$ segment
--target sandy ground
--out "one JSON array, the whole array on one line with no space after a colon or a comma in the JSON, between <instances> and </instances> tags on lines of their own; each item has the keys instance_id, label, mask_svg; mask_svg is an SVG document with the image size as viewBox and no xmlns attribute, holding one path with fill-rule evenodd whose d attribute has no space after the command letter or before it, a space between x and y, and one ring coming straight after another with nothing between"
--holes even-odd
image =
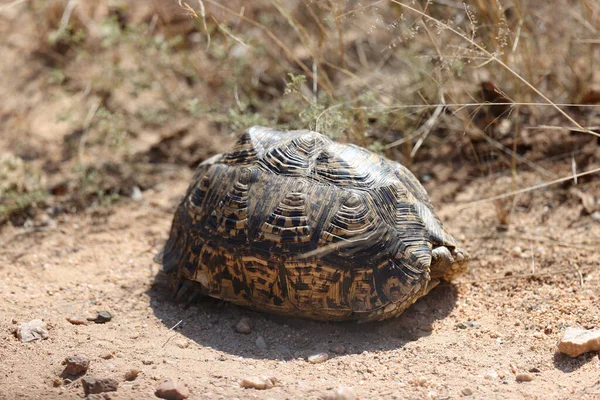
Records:
<instances>
[{"instance_id":1,"label":"sandy ground","mask_svg":"<svg viewBox=\"0 0 600 400\"><path fill-rule=\"evenodd\" d=\"M45 220L39 227L3 229L0 239L1 297L0 398L79 398L83 392L79 381L55 384L66 356L77 353L91 358L89 375L119 379L119 391L108 393L111 399L151 398L157 385L165 378L181 380L189 386L192 398L320 398L333 393L340 386L352 386L360 398L457 398L470 393L477 398L598 398L600 394L600 360L596 352L573 359L555 353L557 340L566 326L594 327L600 323L598 254L594 250L600 230L599 222L580 216L580 209L572 202L557 203L552 192L534 194L531 209L517 214L509 232L496 233L492 209L489 204L460 211L457 205L442 205L431 189L441 217L474 256L469 273L453 285L439 287L395 320L369 325L322 323L276 318L206 299L186 309L171 300L166 283L156 279L159 267L151 260L166 237L173 208L191 173L186 169L173 173L167 184L145 192L141 201L126 200L114 207L112 215L104 216L82 213ZM23 345L11 333L18 324L39 317L49 324L49 339ZM240 388L240 379L258 375L277 377L277 387L264 391ZM94 316L97 311L109 311L114 319L104 324L72 325L66 318ZM250 319L253 332L244 336L232 328L242 316ZM309 364L305 357L318 352L328 352L330 359L322 364ZM130 383L123 380L126 371L140 369L140 376ZM487 178L464 189L480 191L491 182ZM519 384L514 376L527 372L534 380ZM261 336L268 347L260 350L254 342ZM334 354L331 349L344 345L346 354Z\"/></svg>"},{"instance_id":2,"label":"sandy ground","mask_svg":"<svg viewBox=\"0 0 600 400\"><path fill-rule=\"evenodd\" d=\"M38 44L18 32L1 44L0 89L9 95L0 102L0 154L10 154L45 172L42 186L59 190L45 206L0 226L0 399L76 399L84 397L81 378L61 378L64 357L80 353L91 360L86 376L117 379L119 390L96 397L110 399L151 399L163 379L174 379L188 386L191 399L333 399L338 391L355 392L360 399L453 399L457 398L600 399L600 355L591 352L572 359L556 352L556 342L567 327L600 328L600 227L599 214L600 182L591 176L526 193L502 203L511 213L507 230L496 227L505 217L492 202L469 202L539 183L542 169L545 182L572 174L571 156L581 171L598 167L600 152L595 139L553 130L529 139L527 157L535 161L536 171L521 164L513 176L509 161L499 166L490 160L486 172L469 157L453 143L424 148L412 168L423 181L443 222L472 256L469 271L454 284L437 287L397 319L374 324L324 323L268 316L206 298L187 308L173 300L153 258L166 239L172 214L194 171L187 166L224 149L233 140L212 122L179 115L158 123L141 124L137 105L159 103L163 92L149 90L136 97L127 85L117 87L105 107L129 112L129 153L147 169L103 168L118 182L108 185L119 190L120 201L102 205L102 198L81 203L60 200L61 181L68 196L81 183L73 172L75 162L110 161L118 155L92 135L103 127L96 123L83 146L82 131L74 130L72 121L84 121L99 93L88 94L85 83L97 63L79 57L63 70L70 78L59 87L48 83L54 72L31 54ZM40 318L48 324L48 339L22 344L13 333L21 323ZM240 380L255 376L275 377L278 383L269 390L243 389ZM102 310L112 314L110 322L76 325L66 320L92 317ZM233 328L244 317L250 321L251 333L242 335ZM330 358L322 364L310 364L306 357L325 351ZM597 214L584 211L581 193L591 207ZM126 381L125 374L139 369L137 379ZM113 59L127 60L127 47ZM33 23L15 18L14 27ZM69 110L71 119L56 118ZM524 373L530 381L517 381Z\"/></svg>"}]
</instances>

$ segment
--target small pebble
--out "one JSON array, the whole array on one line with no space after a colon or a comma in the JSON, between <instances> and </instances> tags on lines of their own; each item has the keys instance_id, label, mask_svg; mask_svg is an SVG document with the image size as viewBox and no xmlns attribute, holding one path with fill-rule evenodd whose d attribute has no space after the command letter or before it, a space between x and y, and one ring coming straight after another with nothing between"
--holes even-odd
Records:
<instances>
[{"instance_id":1,"label":"small pebble","mask_svg":"<svg viewBox=\"0 0 600 400\"><path fill-rule=\"evenodd\" d=\"M263 337L259 335L255 341L255 343L256 347L260 350L265 350L267 347L267 345Z\"/></svg>"},{"instance_id":2,"label":"small pebble","mask_svg":"<svg viewBox=\"0 0 600 400\"><path fill-rule=\"evenodd\" d=\"M151 365L155 362L151 359L143 359L142 362L142 364L147 365Z\"/></svg>"},{"instance_id":3,"label":"small pebble","mask_svg":"<svg viewBox=\"0 0 600 400\"><path fill-rule=\"evenodd\" d=\"M235 330L239 333L245 334L249 334L253 331L252 330L249 319L247 318L242 318L236 323L235 328Z\"/></svg>"},{"instance_id":4,"label":"small pebble","mask_svg":"<svg viewBox=\"0 0 600 400\"><path fill-rule=\"evenodd\" d=\"M109 312L105 311L100 311L95 317L89 318L88 319L88 320L98 324L102 324L108 322L112 319L112 315Z\"/></svg>"},{"instance_id":5,"label":"small pebble","mask_svg":"<svg viewBox=\"0 0 600 400\"><path fill-rule=\"evenodd\" d=\"M533 376L527 373L518 373L515 377L518 382L529 382L533 380L534 378Z\"/></svg>"},{"instance_id":6,"label":"small pebble","mask_svg":"<svg viewBox=\"0 0 600 400\"><path fill-rule=\"evenodd\" d=\"M84 318L75 316L71 316L66 318L67 321L74 325L85 325L87 322Z\"/></svg>"},{"instance_id":7,"label":"small pebble","mask_svg":"<svg viewBox=\"0 0 600 400\"><path fill-rule=\"evenodd\" d=\"M91 394L95 394L107 392L117 391L118 385L118 381L113 378L104 378L98 379L91 376L86 376L81 380L84 391L86 395Z\"/></svg>"},{"instance_id":8,"label":"small pebble","mask_svg":"<svg viewBox=\"0 0 600 400\"><path fill-rule=\"evenodd\" d=\"M180 339L180 340L175 341L176 346L177 346L180 348L185 349L183 348L188 348L190 344L188 340L184 339Z\"/></svg>"},{"instance_id":9,"label":"small pebble","mask_svg":"<svg viewBox=\"0 0 600 400\"><path fill-rule=\"evenodd\" d=\"M467 329L468 327L466 323L462 322L458 323L455 326L460 329Z\"/></svg>"},{"instance_id":10,"label":"small pebble","mask_svg":"<svg viewBox=\"0 0 600 400\"><path fill-rule=\"evenodd\" d=\"M43 321L39 319L34 319L34 320L21 324L17 329L17 337L20 341L25 343L37 340L44 340L48 338L47 324Z\"/></svg>"},{"instance_id":11,"label":"small pebble","mask_svg":"<svg viewBox=\"0 0 600 400\"><path fill-rule=\"evenodd\" d=\"M89 358L85 356L81 355L73 355L65 358L62 364L66 366L61 376L74 376L79 374L84 373L88 370L90 362Z\"/></svg>"},{"instance_id":12,"label":"small pebble","mask_svg":"<svg viewBox=\"0 0 600 400\"><path fill-rule=\"evenodd\" d=\"M137 369L131 369L125 373L124 378L127 381L132 381L136 379L139 375L141 371Z\"/></svg>"},{"instance_id":13,"label":"small pebble","mask_svg":"<svg viewBox=\"0 0 600 400\"><path fill-rule=\"evenodd\" d=\"M342 344L335 344L330 347L330 351L336 354L342 354L346 353L346 349L344 345Z\"/></svg>"},{"instance_id":14,"label":"small pebble","mask_svg":"<svg viewBox=\"0 0 600 400\"><path fill-rule=\"evenodd\" d=\"M545 336L541 333L543 332L535 332L533 335L534 338L539 339L541 339Z\"/></svg>"},{"instance_id":15,"label":"small pebble","mask_svg":"<svg viewBox=\"0 0 600 400\"><path fill-rule=\"evenodd\" d=\"M333 394L328 394L321 397L324 400L357 400L358 397L355 391L352 387L344 386L339 386Z\"/></svg>"},{"instance_id":16,"label":"small pebble","mask_svg":"<svg viewBox=\"0 0 600 400\"><path fill-rule=\"evenodd\" d=\"M176 382L172 380L165 380L158 386L155 392L155 396L163 399L170 400L181 400L185 399L189 396L190 392L186 385L180 382Z\"/></svg>"},{"instance_id":17,"label":"small pebble","mask_svg":"<svg viewBox=\"0 0 600 400\"><path fill-rule=\"evenodd\" d=\"M494 370L491 370L487 372L486 373L484 376L486 379L491 380L495 380L499 378L499 374Z\"/></svg>"},{"instance_id":18,"label":"small pebble","mask_svg":"<svg viewBox=\"0 0 600 400\"><path fill-rule=\"evenodd\" d=\"M473 393L472 389L468 388L463 388L462 391L461 391L464 396L471 396Z\"/></svg>"},{"instance_id":19,"label":"small pebble","mask_svg":"<svg viewBox=\"0 0 600 400\"><path fill-rule=\"evenodd\" d=\"M171 400L181 400L186 399L190 396L190 391L184 383L172 381L171 379L164 381L156 388L154 395L162 399Z\"/></svg>"},{"instance_id":20,"label":"small pebble","mask_svg":"<svg viewBox=\"0 0 600 400\"><path fill-rule=\"evenodd\" d=\"M263 376L259 377L253 377L245 378L241 381L240 386L244 388L250 388L260 390L264 390L273 388L277 384L277 379L273 377L268 377Z\"/></svg>"},{"instance_id":21,"label":"small pebble","mask_svg":"<svg viewBox=\"0 0 600 400\"><path fill-rule=\"evenodd\" d=\"M522 255L523 251L521 247L520 246L516 246L512 248L511 253L514 256L520 257Z\"/></svg>"},{"instance_id":22,"label":"small pebble","mask_svg":"<svg viewBox=\"0 0 600 400\"><path fill-rule=\"evenodd\" d=\"M307 361L312 364L316 364L323 363L328 360L329 357L327 353L316 353L318 354L310 355L307 359Z\"/></svg>"},{"instance_id":23,"label":"small pebble","mask_svg":"<svg viewBox=\"0 0 600 400\"><path fill-rule=\"evenodd\" d=\"M131 197L133 201L139 202L143 200L143 196L142 192L138 186L133 186L132 188Z\"/></svg>"},{"instance_id":24,"label":"small pebble","mask_svg":"<svg viewBox=\"0 0 600 400\"><path fill-rule=\"evenodd\" d=\"M427 386L428 385L428 381L427 378L423 377L418 377L415 382L418 386L423 387Z\"/></svg>"},{"instance_id":25,"label":"small pebble","mask_svg":"<svg viewBox=\"0 0 600 400\"><path fill-rule=\"evenodd\" d=\"M558 344L558 351L572 357L576 357L587 352L600 351L600 330L588 330L577 328L568 327L565 331Z\"/></svg>"}]
</instances>

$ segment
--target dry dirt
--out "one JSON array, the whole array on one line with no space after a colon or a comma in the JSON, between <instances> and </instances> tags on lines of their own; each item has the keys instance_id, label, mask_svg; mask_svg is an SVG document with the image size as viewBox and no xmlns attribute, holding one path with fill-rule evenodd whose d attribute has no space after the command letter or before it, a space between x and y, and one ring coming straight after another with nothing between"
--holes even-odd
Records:
<instances>
[{"instance_id":1,"label":"dry dirt","mask_svg":"<svg viewBox=\"0 0 600 400\"><path fill-rule=\"evenodd\" d=\"M566 327L600 328L600 225L599 214L585 211L581 198L596 201L600 196L600 182L592 176L577 181L578 192L573 192L573 180L513 197L503 204L510 215L507 221L495 202L469 203L475 200L540 183L539 175L523 167L514 177L510 168L496 168L494 172L474 173L478 166L456 154L455 146L445 145L434 155L425 151L413 168L422 179L443 222L472 255L469 272L453 284L441 285L395 320L372 324L324 323L268 316L205 298L187 308L173 300L153 258L166 239L173 212L193 173L187 162L157 164L143 174L119 171L116 175L130 179L120 191L121 200L113 204L78 207L52 205L0 226L0 399L74 399L84 397L80 378L65 380L60 377L65 357L81 353L91 360L87 375L119 380L118 391L106 394L109 399L151 399L162 380L172 378L188 385L191 399L319 399L334 395L340 386L352 387L360 399L542 398L547 399L600 399L600 355L592 352L572 359L556 352L556 342ZM14 68L20 48L17 36L6 49L0 68L2 91L14 94L0 109L4 129L0 128L0 153L16 154L50 171L47 186L74 178L60 170L70 131L55 114L84 100L44 87L44 95L39 95L38 63L27 59L16 65L32 63L30 68ZM576 154L589 170L597 166L600 153L596 140L564 131L533 142L531 155L550 180L571 174L570 156ZM214 123L194 120L184 129L195 145L195 154L175 140L167 149L173 157L189 157L189 164L225 148L234 138L221 136ZM20 323L42 318L48 325L49 339L21 344L13 333ZM268 390L243 389L240 380L255 376L276 377L277 385ZM152 139L160 127L129 139L131 148L159 152ZM107 310L113 317L108 323L75 325L66 318L85 318ZM240 334L233 327L242 318L249 318L252 333ZM307 356L326 351L330 359L320 364L307 363ZM124 375L134 369L141 371L136 379L128 382ZM518 382L517 374L528 374L532 381ZM498 229L498 222L509 222L507 229ZM261 336L267 348L255 344ZM558 141L560 152L549 147Z\"/></svg>"},{"instance_id":2,"label":"dry dirt","mask_svg":"<svg viewBox=\"0 0 600 400\"><path fill-rule=\"evenodd\" d=\"M576 201L560 201L555 191L535 192L529 199L529 208L515 212L509 231L498 233L495 228L495 211L489 203L460 210L460 200L482 196L490 185L503 185L503 178L474 180L463 186L454 205L442 202L439 196L451 185L432 181L427 186L445 223L474 256L469 272L454 285L439 287L394 321L366 325L322 323L276 318L206 299L186 309L171 300L166 286L155 278L160 268L151 261L166 237L172 211L191 174L187 167L172 172L162 185L144 192L142 201L124 200L107 216L82 213L45 219L37 226L26 228L4 227L0 236L1 299L0 398L77 398L83 393L79 381L53 385L64 367L60 364L67 355L82 354L91 359L90 375L119 379L119 391L110 394L111 399L150 398L163 378L178 379L190 386L192 398L318 398L334 392L340 385L353 387L360 398L457 398L469 393L478 398L598 398L600 394L600 360L596 352L573 359L555 353L557 340L566 326L597 327L600 323L598 253L599 222L583 215ZM49 324L49 340L22 344L10 333L21 323L40 317ZM240 379L258 375L275 376L278 386L265 391L240 388ZM98 311L109 311L114 318L106 324L72 325L66 318L92 316ZM247 335L237 333L232 327L242 316L250 319L253 331ZM331 358L323 364L309 364L305 357L324 350ZM126 371L140 369L140 376L133 382L123 381ZM533 381L520 383L514 377L519 373L531 374ZM254 343L260 335L268 347L261 351ZM330 352L335 345L344 345L346 355Z\"/></svg>"}]
</instances>

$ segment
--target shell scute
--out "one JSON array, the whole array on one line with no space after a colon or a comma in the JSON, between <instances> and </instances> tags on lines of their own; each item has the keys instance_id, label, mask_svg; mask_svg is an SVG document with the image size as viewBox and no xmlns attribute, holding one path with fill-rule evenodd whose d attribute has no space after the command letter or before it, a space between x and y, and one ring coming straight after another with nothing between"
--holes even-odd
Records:
<instances>
[{"instance_id":1,"label":"shell scute","mask_svg":"<svg viewBox=\"0 0 600 400\"><path fill-rule=\"evenodd\" d=\"M175 214L169 239L160 257L165 271L199 283L210 296L260 310L325 320L359 319L366 320L382 319L397 315L425 293L432 263L432 249L436 246L456 246L455 240L444 230L422 186L406 168L360 147L335 143L319 133L308 131L284 132L262 127L252 127L242 135L231 150L200 165L193 182Z\"/></svg>"}]
</instances>

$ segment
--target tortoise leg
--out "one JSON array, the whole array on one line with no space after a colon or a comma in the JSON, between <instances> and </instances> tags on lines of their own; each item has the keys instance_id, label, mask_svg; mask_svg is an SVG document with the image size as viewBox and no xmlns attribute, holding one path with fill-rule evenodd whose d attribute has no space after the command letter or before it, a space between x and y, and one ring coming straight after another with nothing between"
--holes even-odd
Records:
<instances>
[{"instance_id":1,"label":"tortoise leg","mask_svg":"<svg viewBox=\"0 0 600 400\"><path fill-rule=\"evenodd\" d=\"M466 270L469 257L468 253L461 249L443 246L439 246L432 250L432 260L430 268L430 273L431 279L441 279L447 281L451 281Z\"/></svg>"},{"instance_id":2,"label":"tortoise leg","mask_svg":"<svg viewBox=\"0 0 600 400\"><path fill-rule=\"evenodd\" d=\"M432 258L430 270L431 279L433 280L443 278L452 268L452 266L455 261L449 249L445 246L440 246L432 249Z\"/></svg>"},{"instance_id":3,"label":"tortoise leg","mask_svg":"<svg viewBox=\"0 0 600 400\"><path fill-rule=\"evenodd\" d=\"M426 295L440 283L442 281L439 279L431 279L427 284L425 295Z\"/></svg>"}]
</instances>

